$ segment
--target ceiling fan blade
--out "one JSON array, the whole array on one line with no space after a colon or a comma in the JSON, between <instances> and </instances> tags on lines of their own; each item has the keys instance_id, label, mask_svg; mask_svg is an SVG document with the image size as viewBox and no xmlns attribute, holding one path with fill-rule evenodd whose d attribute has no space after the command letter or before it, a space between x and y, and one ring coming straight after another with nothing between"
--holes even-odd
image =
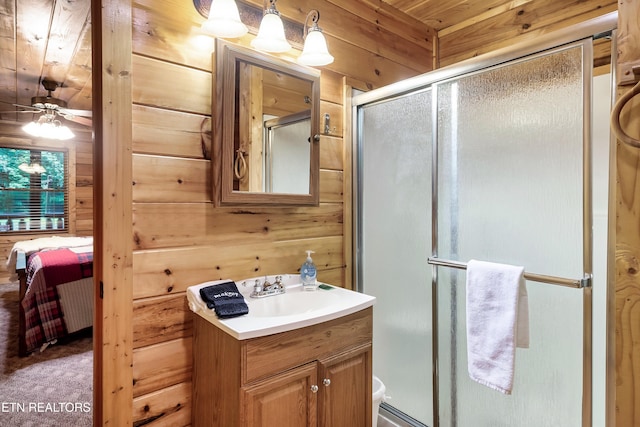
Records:
<instances>
[{"instance_id":1,"label":"ceiling fan blade","mask_svg":"<svg viewBox=\"0 0 640 427\"><path fill-rule=\"evenodd\" d=\"M64 108L60 108L59 110L61 114L66 115L79 116L88 117L92 117L92 111L88 110L81 110Z\"/></svg>"},{"instance_id":2,"label":"ceiling fan blade","mask_svg":"<svg viewBox=\"0 0 640 427\"><path fill-rule=\"evenodd\" d=\"M15 107L26 108L36 110L40 110L43 108L32 106L33 105L28 105L13 103L12 102L0 101L0 103L5 104L11 105Z\"/></svg>"},{"instance_id":3,"label":"ceiling fan blade","mask_svg":"<svg viewBox=\"0 0 640 427\"><path fill-rule=\"evenodd\" d=\"M37 114L40 112L38 111L17 110L6 110L4 111L0 111L0 114L4 114L19 113L24 113Z\"/></svg>"},{"instance_id":4,"label":"ceiling fan blade","mask_svg":"<svg viewBox=\"0 0 640 427\"><path fill-rule=\"evenodd\" d=\"M70 121L72 121L82 125L88 126L92 126L92 120L84 117L71 115L63 115L65 114L61 115L66 119Z\"/></svg>"},{"instance_id":5,"label":"ceiling fan blade","mask_svg":"<svg viewBox=\"0 0 640 427\"><path fill-rule=\"evenodd\" d=\"M17 107L24 108L32 109L37 111L30 111L33 112L38 112L43 110L42 108L38 107L31 106L27 105L17 104L11 104Z\"/></svg>"}]
</instances>

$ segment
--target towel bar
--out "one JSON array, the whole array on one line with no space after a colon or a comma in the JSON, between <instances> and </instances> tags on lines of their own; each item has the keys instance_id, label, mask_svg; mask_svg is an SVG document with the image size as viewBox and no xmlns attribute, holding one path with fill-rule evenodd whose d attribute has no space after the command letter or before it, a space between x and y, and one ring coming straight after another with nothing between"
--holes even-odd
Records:
<instances>
[{"instance_id":1,"label":"towel bar","mask_svg":"<svg viewBox=\"0 0 640 427\"><path fill-rule=\"evenodd\" d=\"M591 286L591 276L586 276L581 279L570 279L553 276L543 275L525 272L523 277L527 280L573 288L580 289ZM428 263L433 265L442 266L466 270L467 264L462 262L438 258L436 257L428 257Z\"/></svg>"}]
</instances>

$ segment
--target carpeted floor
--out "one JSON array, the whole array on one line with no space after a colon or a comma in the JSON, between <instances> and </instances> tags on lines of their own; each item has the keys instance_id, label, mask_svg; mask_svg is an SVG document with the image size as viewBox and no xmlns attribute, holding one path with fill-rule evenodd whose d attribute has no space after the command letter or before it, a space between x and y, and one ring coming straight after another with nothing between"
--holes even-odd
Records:
<instances>
[{"instance_id":1,"label":"carpeted floor","mask_svg":"<svg viewBox=\"0 0 640 427\"><path fill-rule=\"evenodd\" d=\"M37 352L27 357L19 357L17 353L17 324L18 284L0 284L0 426L22 427L33 426L43 427L48 426L80 427L92 425L92 379L93 373L92 340L89 334L63 344L50 346L42 353Z\"/></svg>"}]
</instances>

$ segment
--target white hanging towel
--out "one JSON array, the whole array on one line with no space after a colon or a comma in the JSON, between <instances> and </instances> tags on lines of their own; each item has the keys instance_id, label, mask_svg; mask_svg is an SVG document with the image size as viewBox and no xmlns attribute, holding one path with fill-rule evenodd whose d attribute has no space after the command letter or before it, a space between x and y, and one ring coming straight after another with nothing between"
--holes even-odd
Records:
<instances>
[{"instance_id":1,"label":"white hanging towel","mask_svg":"<svg viewBox=\"0 0 640 427\"><path fill-rule=\"evenodd\" d=\"M471 378L479 383L506 394L511 394L514 376L516 346L522 348L529 348L528 300L524 276L524 268L522 267L472 260L467 263L466 296L468 372Z\"/></svg>"}]
</instances>

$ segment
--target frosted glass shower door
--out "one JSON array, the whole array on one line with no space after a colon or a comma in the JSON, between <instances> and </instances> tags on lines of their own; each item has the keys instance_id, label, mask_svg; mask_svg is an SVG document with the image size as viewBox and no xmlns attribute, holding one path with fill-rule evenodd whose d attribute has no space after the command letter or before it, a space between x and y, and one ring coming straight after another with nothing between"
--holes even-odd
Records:
<instances>
[{"instance_id":1,"label":"frosted glass shower door","mask_svg":"<svg viewBox=\"0 0 640 427\"><path fill-rule=\"evenodd\" d=\"M432 425L432 327L431 268L426 261L431 252L431 214L432 148L431 91L428 90L365 106L358 113L360 132L358 140L359 176L358 227L359 265L358 278L360 290L377 298L374 309L373 344L373 372L386 386L386 394L393 398L387 403L427 425Z\"/></svg>"},{"instance_id":2,"label":"frosted glass shower door","mask_svg":"<svg viewBox=\"0 0 640 427\"><path fill-rule=\"evenodd\" d=\"M451 80L437 85L438 113L438 215L437 257L465 262L473 259L524 266L527 272L580 280L589 270L589 247L583 236L583 209L588 202L588 189L584 192L585 159L589 159L588 144L584 145L585 86L590 80L590 74L583 78L583 64L591 64L589 43L572 46ZM497 427L582 426L583 362L583 290L528 281L530 332L530 349L516 349L515 377L513 395L505 395L470 380L467 372L465 271L438 266L438 299L440 414L442 425L451 426Z\"/></svg>"},{"instance_id":3,"label":"frosted glass shower door","mask_svg":"<svg viewBox=\"0 0 640 427\"><path fill-rule=\"evenodd\" d=\"M267 192L299 194L309 194L310 171L309 167L311 151L309 141L310 117L303 120L281 124L267 129L267 163L265 167L267 178Z\"/></svg>"}]
</instances>

